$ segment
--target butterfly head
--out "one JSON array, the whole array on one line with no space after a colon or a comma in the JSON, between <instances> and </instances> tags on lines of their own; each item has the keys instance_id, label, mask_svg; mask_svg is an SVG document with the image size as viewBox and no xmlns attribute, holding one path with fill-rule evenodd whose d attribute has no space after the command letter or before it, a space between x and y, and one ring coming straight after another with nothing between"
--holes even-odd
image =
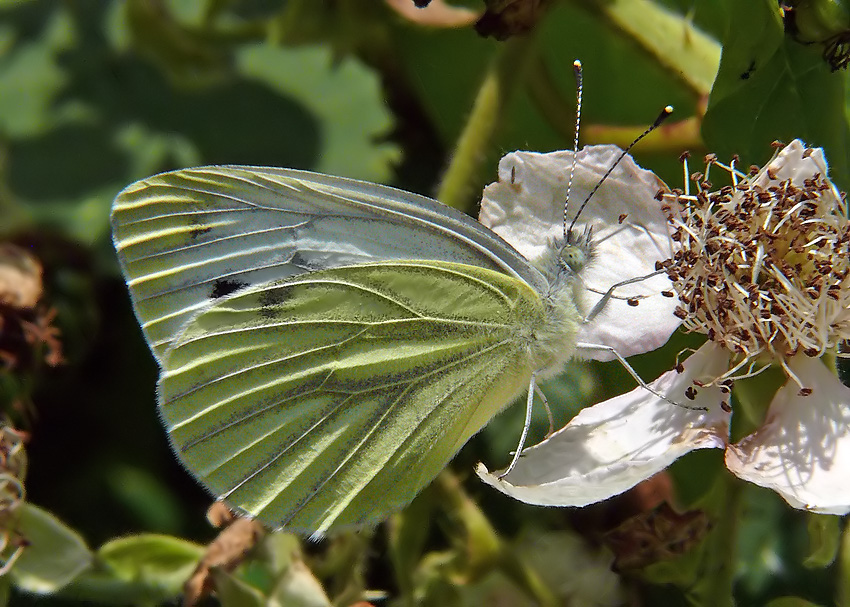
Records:
<instances>
[{"instance_id":1,"label":"butterfly head","mask_svg":"<svg viewBox=\"0 0 850 607\"><path fill-rule=\"evenodd\" d=\"M570 271L574 274L578 273L591 261L593 253L592 227L588 226L583 231L578 231L574 229L569 231L565 240L557 243L558 249L558 259L563 268Z\"/></svg>"},{"instance_id":2,"label":"butterfly head","mask_svg":"<svg viewBox=\"0 0 850 607\"><path fill-rule=\"evenodd\" d=\"M574 229L567 233L566 240L562 237L553 237L547 243L546 249L535 264L553 287L564 284L583 271L590 263L594 256L594 249L592 237L592 229L588 227L580 231Z\"/></svg>"}]
</instances>

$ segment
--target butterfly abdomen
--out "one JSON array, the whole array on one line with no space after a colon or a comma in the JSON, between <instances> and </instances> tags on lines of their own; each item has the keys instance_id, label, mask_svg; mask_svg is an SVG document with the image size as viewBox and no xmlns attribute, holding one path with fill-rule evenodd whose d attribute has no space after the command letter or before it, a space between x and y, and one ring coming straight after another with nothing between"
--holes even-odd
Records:
<instances>
[{"instance_id":1,"label":"butterfly abdomen","mask_svg":"<svg viewBox=\"0 0 850 607\"><path fill-rule=\"evenodd\" d=\"M580 321L580 315L575 303L575 278L569 277L554 284L544 299L545 312L541 324L535 327L534 340L531 347L533 364L540 377L550 377L561 372L565 364L572 356L575 351Z\"/></svg>"}]
</instances>

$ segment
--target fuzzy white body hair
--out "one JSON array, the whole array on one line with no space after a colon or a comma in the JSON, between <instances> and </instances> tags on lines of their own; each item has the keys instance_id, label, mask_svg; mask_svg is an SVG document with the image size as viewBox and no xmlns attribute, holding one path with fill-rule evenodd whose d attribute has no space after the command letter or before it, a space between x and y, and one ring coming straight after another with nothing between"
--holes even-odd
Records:
<instances>
[{"instance_id":1,"label":"fuzzy white body hair","mask_svg":"<svg viewBox=\"0 0 850 607\"><path fill-rule=\"evenodd\" d=\"M591 257L590 238L581 237L575 244L566 244L561 240L554 240L549 243L542 256L533 263L546 278L549 284L549 291L542 295L546 310L543 324L535 328L530 350L533 367L538 370L538 377L545 378L556 375L562 371L565 365L575 352L578 332L582 317L576 305L580 284L578 273Z\"/></svg>"}]
</instances>

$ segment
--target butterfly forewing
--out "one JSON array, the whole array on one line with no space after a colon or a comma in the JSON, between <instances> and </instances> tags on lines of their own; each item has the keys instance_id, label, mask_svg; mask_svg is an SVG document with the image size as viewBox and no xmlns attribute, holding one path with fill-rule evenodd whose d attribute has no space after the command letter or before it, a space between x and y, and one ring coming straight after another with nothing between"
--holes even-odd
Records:
<instances>
[{"instance_id":1,"label":"butterfly forewing","mask_svg":"<svg viewBox=\"0 0 850 607\"><path fill-rule=\"evenodd\" d=\"M429 199L384 186L287 169L226 166L189 169L158 175L129 186L114 201L112 217L114 240L142 328L154 354L160 360L185 322L216 300L240 290L311 271L370 261L400 259L431 259L475 265L519 277L541 293L546 282L513 248L469 217Z\"/></svg>"},{"instance_id":2,"label":"butterfly forewing","mask_svg":"<svg viewBox=\"0 0 850 607\"><path fill-rule=\"evenodd\" d=\"M425 260L366 264L314 272L244 290L220 299L192 319L164 356L160 390L161 412L174 446L186 467L225 501L273 526L321 532L333 527L375 522L406 503L441 470L457 450L528 383L531 372L529 348L534 328L543 321L544 303L529 285L505 274L466 265Z\"/></svg>"}]
</instances>

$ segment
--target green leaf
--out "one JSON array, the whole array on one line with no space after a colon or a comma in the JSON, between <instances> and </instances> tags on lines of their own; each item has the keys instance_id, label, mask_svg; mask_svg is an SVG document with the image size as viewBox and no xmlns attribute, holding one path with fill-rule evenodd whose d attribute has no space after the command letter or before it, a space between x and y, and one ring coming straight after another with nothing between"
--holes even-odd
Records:
<instances>
[{"instance_id":1,"label":"green leaf","mask_svg":"<svg viewBox=\"0 0 850 607\"><path fill-rule=\"evenodd\" d=\"M137 50L155 63L169 75L175 84L187 86L198 86L224 78L227 72L228 64L227 54L218 46L179 23L160 3L143 0L131 0L126 3L126 16L128 28Z\"/></svg>"},{"instance_id":2,"label":"green leaf","mask_svg":"<svg viewBox=\"0 0 850 607\"><path fill-rule=\"evenodd\" d=\"M808 529L810 542L808 555L803 562L804 566L811 569L827 567L835 560L840 541L840 517L831 515L822 515L810 513L808 517Z\"/></svg>"},{"instance_id":3,"label":"green leaf","mask_svg":"<svg viewBox=\"0 0 850 607\"><path fill-rule=\"evenodd\" d=\"M52 593L66 585L76 578L92 564L93 555L81 536L47 511L28 503L22 503L19 507L18 532L27 540L28 544L12 568L12 577L16 586L21 589L35 593Z\"/></svg>"},{"instance_id":4,"label":"green leaf","mask_svg":"<svg viewBox=\"0 0 850 607\"><path fill-rule=\"evenodd\" d=\"M330 49L316 47L293 49L277 48L267 44L244 46L236 56L240 72L246 76L268 84L284 96L296 100L310 111L322 126L318 163L310 168L317 171L375 181L385 181L389 178L391 164L399 155L395 146L387 143L376 143L376 139L389 132L393 122L383 102L378 78L355 59L346 59L334 65Z\"/></svg>"},{"instance_id":5,"label":"green leaf","mask_svg":"<svg viewBox=\"0 0 850 607\"><path fill-rule=\"evenodd\" d=\"M780 597L769 602L765 607L820 607L820 605L806 600L799 597L787 596L789 597Z\"/></svg>"},{"instance_id":6,"label":"green leaf","mask_svg":"<svg viewBox=\"0 0 850 607\"><path fill-rule=\"evenodd\" d=\"M210 571L215 584L216 594L222 607L263 607L266 603L265 597L256 589L250 585L228 573L220 568L214 568Z\"/></svg>"},{"instance_id":7,"label":"green leaf","mask_svg":"<svg viewBox=\"0 0 850 607\"><path fill-rule=\"evenodd\" d=\"M261 552L268 567L274 571L279 572L284 570L292 565L292 563L300 558L301 548L299 538L291 533L281 532L275 532L265 537L261 545Z\"/></svg>"},{"instance_id":8,"label":"green leaf","mask_svg":"<svg viewBox=\"0 0 850 607\"><path fill-rule=\"evenodd\" d=\"M143 528L172 532L180 528L181 516L181 505L160 477L141 467L122 463L115 463L107 477L107 482L112 492L127 510L133 514Z\"/></svg>"},{"instance_id":9,"label":"green leaf","mask_svg":"<svg viewBox=\"0 0 850 607\"><path fill-rule=\"evenodd\" d=\"M145 534L119 538L106 543L98 551L98 557L115 571L117 575L129 580L149 579L153 580L177 577L185 580L203 555L205 549L197 544L169 536L152 534Z\"/></svg>"},{"instance_id":10,"label":"green leaf","mask_svg":"<svg viewBox=\"0 0 850 607\"><path fill-rule=\"evenodd\" d=\"M331 607L331 604L320 583L302 560L294 559L274 588L268 602L269 607Z\"/></svg>"},{"instance_id":11,"label":"green leaf","mask_svg":"<svg viewBox=\"0 0 850 607\"><path fill-rule=\"evenodd\" d=\"M266 536L260 545L258 553L274 579L266 591L268 598L265 604L271 607L330 607L330 602L321 584L303 561L299 539L295 535L284 532L276 532ZM251 577L256 580L258 577L255 571ZM228 592L238 590L229 587ZM232 605L242 605L235 601Z\"/></svg>"},{"instance_id":12,"label":"green leaf","mask_svg":"<svg viewBox=\"0 0 850 607\"><path fill-rule=\"evenodd\" d=\"M817 48L803 45L785 36L778 5L770 0L743 2L727 0L729 24L719 71L710 98L702 130L708 148L722 158L727 158L736 153L741 155L744 166L764 163L773 152L769 144L775 140L788 141L799 137L810 145L824 148L831 167L831 176L846 187L848 172L848 144L850 133L845 115L845 73L832 73Z\"/></svg>"},{"instance_id":13,"label":"green leaf","mask_svg":"<svg viewBox=\"0 0 850 607\"><path fill-rule=\"evenodd\" d=\"M203 547L177 538L152 534L125 537L107 542L97 552L98 566L81 575L66 590L64 594L87 602L128 604L157 603L176 596L182 592L184 583L191 574L204 551Z\"/></svg>"},{"instance_id":14,"label":"green leaf","mask_svg":"<svg viewBox=\"0 0 850 607\"><path fill-rule=\"evenodd\" d=\"M600 2L600 11L625 34L632 38L665 69L674 75L696 94L703 96L708 94L717 73L721 54L720 44L694 27L689 17L684 17L668 11L655 2L648 0L616 0L611 2Z\"/></svg>"},{"instance_id":15,"label":"green leaf","mask_svg":"<svg viewBox=\"0 0 850 607\"><path fill-rule=\"evenodd\" d=\"M538 574L545 585L558 599L559 604L586 605L619 605L626 601L626 592L620 576L612 570L612 557L610 552L603 547L593 546L575 532L549 530L544 532L532 530L521 541L516 552L519 557L517 561L531 567Z\"/></svg>"},{"instance_id":16,"label":"green leaf","mask_svg":"<svg viewBox=\"0 0 850 607\"><path fill-rule=\"evenodd\" d=\"M401 512L394 514L387 524L387 552L392 563L398 586L405 595L411 595L415 586L414 576L416 571L417 564L421 558L428 538L430 527L426 522L431 520L436 503L434 490L429 486L414 499L412 503Z\"/></svg>"}]
</instances>

